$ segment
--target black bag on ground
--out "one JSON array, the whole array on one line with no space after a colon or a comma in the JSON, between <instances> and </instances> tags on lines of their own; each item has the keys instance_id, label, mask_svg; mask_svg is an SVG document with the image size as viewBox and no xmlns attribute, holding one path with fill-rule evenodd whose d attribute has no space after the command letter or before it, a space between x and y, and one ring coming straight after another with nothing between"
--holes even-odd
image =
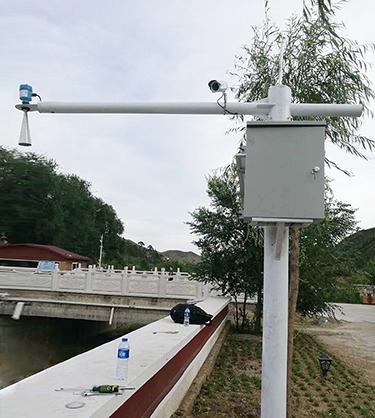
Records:
<instances>
[{"instance_id":1,"label":"black bag on ground","mask_svg":"<svg viewBox=\"0 0 375 418\"><path fill-rule=\"evenodd\" d=\"M191 324L204 325L210 325L213 315L206 313L204 310L197 306L192 304L178 304L170 310L170 316L174 322L183 324L184 320L184 312L187 306L190 311L190 319L189 323Z\"/></svg>"}]
</instances>

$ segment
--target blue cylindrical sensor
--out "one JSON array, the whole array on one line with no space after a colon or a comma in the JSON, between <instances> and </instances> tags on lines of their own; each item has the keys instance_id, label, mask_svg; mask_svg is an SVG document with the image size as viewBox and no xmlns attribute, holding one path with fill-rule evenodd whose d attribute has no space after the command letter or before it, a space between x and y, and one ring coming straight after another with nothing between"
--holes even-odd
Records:
<instances>
[{"instance_id":1,"label":"blue cylindrical sensor","mask_svg":"<svg viewBox=\"0 0 375 418\"><path fill-rule=\"evenodd\" d=\"M19 97L23 104L29 104L32 99L32 86L31 86L27 84L21 84L19 88Z\"/></svg>"}]
</instances>

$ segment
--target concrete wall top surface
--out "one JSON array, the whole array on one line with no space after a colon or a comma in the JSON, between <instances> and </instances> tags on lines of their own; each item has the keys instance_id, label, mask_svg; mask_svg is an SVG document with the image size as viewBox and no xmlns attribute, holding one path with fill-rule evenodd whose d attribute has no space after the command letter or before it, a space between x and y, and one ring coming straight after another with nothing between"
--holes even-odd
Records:
<instances>
[{"instance_id":1,"label":"concrete wall top surface","mask_svg":"<svg viewBox=\"0 0 375 418\"><path fill-rule=\"evenodd\" d=\"M0 417L5 418L21 417L25 418L48 417L52 418L67 417L108 417L113 413L138 390L206 326L192 325L187 327L174 323L169 316L127 334L130 345L129 377L128 386L136 389L132 391L125 391L122 396L108 395L84 397L71 391L55 391L60 388L73 388L88 389L95 385L104 384L121 384L115 376L117 357L117 350L121 337L70 359L38 373L12 385L0 390ZM215 316L223 310L229 303L229 298L210 297L198 304L201 308ZM77 409L68 409L65 405L75 401L84 402L84 406ZM25 351L18 354L27 357L27 345Z\"/></svg>"}]
</instances>

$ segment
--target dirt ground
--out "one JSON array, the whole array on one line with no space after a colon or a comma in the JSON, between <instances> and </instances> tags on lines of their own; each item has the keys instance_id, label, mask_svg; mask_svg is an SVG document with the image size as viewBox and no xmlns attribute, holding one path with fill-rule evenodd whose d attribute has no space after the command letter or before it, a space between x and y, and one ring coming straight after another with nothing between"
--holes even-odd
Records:
<instances>
[{"instance_id":1,"label":"dirt ground","mask_svg":"<svg viewBox=\"0 0 375 418\"><path fill-rule=\"evenodd\" d=\"M375 306L340 304L339 307L342 311L337 311L337 316L340 321L321 321L319 325L311 324L306 324L301 327L304 331L314 335L330 350L336 353L347 364L353 368L359 369L370 384L375 385Z\"/></svg>"}]
</instances>

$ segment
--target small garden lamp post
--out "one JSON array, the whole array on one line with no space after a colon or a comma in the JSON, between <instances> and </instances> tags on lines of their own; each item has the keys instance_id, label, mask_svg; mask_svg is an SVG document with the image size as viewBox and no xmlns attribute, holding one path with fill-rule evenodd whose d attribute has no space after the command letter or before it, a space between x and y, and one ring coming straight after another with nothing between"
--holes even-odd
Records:
<instances>
[{"instance_id":1,"label":"small garden lamp post","mask_svg":"<svg viewBox=\"0 0 375 418\"><path fill-rule=\"evenodd\" d=\"M321 370L324 378L326 377L331 365L332 359L326 354L319 356L319 361Z\"/></svg>"}]
</instances>

